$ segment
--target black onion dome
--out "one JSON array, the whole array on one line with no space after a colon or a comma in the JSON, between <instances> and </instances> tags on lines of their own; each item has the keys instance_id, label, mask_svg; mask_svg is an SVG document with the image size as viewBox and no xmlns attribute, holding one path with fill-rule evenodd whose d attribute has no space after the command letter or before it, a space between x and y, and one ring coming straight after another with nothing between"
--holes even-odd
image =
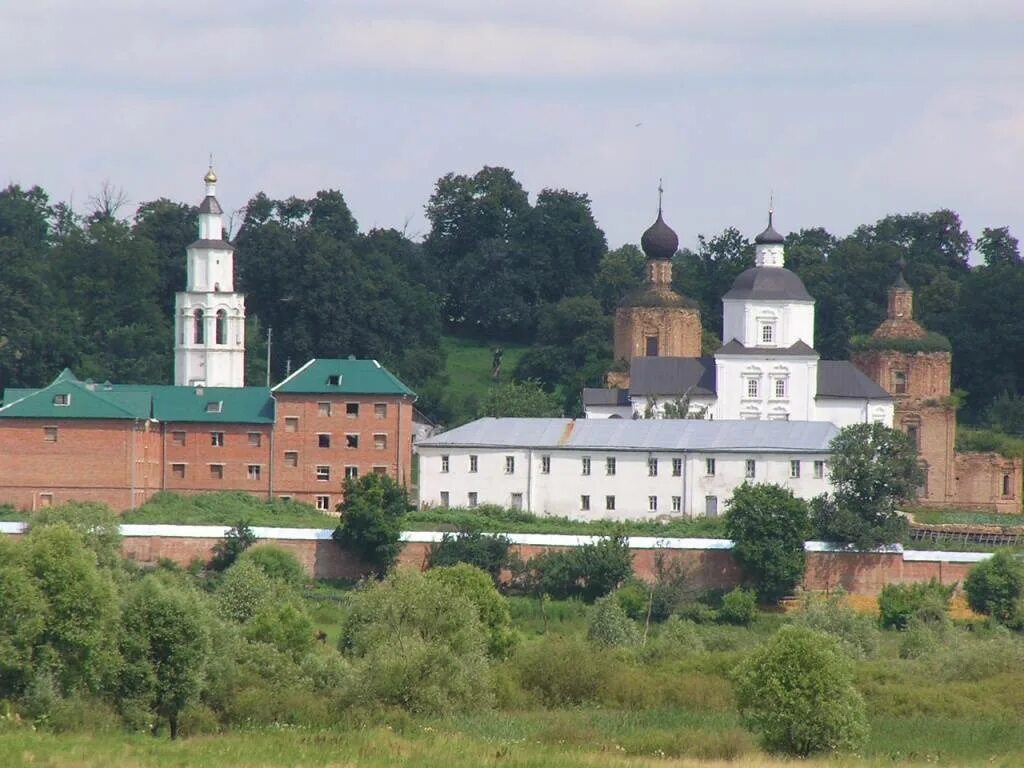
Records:
<instances>
[{"instance_id":1,"label":"black onion dome","mask_svg":"<svg viewBox=\"0 0 1024 768\"><path fill-rule=\"evenodd\" d=\"M765 230L755 237L755 244L784 244L785 240L784 236L775 230L772 223L772 215L770 212L768 225Z\"/></svg>"},{"instance_id":2,"label":"black onion dome","mask_svg":"<svg viewBox=\"0 0 1024 768\"><path fill-rule=\"evenodd\" d=\"M799 277L790 270L780 267L753 267L740 274L735 280L730 290L724 295L723 299L742 299L814 301Z\"/></svg>"},{"instance_id":3,"label":"black onion dome","mask_svg":"<svg viewBox=\"0 0 1024 768\"><path fill-rule=\"evenodd\" d=\"M641 246L648 259L670 260L678 250L679 240L677 234L664 222L660 209L657 219L643 234L641 240Z\"/></svg>"}]
</instances>

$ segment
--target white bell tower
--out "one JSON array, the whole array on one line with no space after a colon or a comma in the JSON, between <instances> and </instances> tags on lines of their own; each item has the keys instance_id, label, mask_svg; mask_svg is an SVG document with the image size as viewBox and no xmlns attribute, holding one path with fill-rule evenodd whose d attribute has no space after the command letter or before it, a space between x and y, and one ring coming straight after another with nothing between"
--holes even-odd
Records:
<instances>
[{"instance_id":1,"label":"white bell tower","mask_svg":"<svg viewBox=\"0 0 1024 768\"><path fill-rule=\"evenodd\" d=\"M181 386L244 387L245 323L244 296L234 292L233 277L234 247L223 239L222 209L215 196L217 179L212 164L204 178L206 194L199 208L199 238L187 247L187 283L185 291L176 294L175 309L175 384Z\"/></svg>"}]
</instances>

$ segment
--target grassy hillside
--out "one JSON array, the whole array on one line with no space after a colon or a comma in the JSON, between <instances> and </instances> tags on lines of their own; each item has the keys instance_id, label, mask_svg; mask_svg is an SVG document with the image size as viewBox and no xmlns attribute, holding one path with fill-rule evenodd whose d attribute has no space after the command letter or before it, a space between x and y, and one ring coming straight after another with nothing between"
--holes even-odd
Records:
<instances>
[{"instance_id":1,"label":"grassy hillside","mask_svg":"<svg viewBox=\"0 0 1024 768\"><path fill-rule=\"evenodd\" d=\"M476 404L483 399L492 383L491 370L494 350L500 346L504 352L501 376L501 381L508 381L520 359L528 348L527 346L498 342L485 342L478 340L445 335L442 340L442 346L446 354L446 373L449 380L447 395L457 414L456 423L462 423L475 417Z\"/></svg>"}]
</instances>

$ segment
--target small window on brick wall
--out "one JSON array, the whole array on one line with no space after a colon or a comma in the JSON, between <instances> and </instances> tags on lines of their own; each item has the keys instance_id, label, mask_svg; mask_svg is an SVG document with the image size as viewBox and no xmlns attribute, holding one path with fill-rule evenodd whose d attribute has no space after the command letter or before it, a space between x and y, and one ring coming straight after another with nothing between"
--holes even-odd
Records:
<instances>
[{"instance_id":1,"label":"small window on brick wall","mask_svg":"<svg viewBox=\"0 0 1024 768\"><path fill-rule=\"evenodd\" d=\"M330 511L330 496L322 495L318 495L316 498L316 509L320 511Z\"/></svg>"},{"instance_id":2,"label":"small window on brick wall","mask_svg":"<svg viewBox=\"0 0 1024 768\"><path fill-rule=\"evenodd\" d=\"M172 477L180 480L185 478L186 474L186 465L182 463L171 464Z\"/></svg>"},{"instance_id":3,"label":"small window on brick wall","mask_svg":"<svg viewBox=\"0 0 1024 768\"><path fill-rule=\"evenodd\" d=\"M224 464L210 464L210 475L211 479L222 480L224 476Z\"/></svg>"},{"instance_id":4,"label":"small window on brick wall","mask_svg":"<svg viewBox=\"0 0 1024 768\"><path fill-rule=\"evenodd\" d=\"M348 479L354 479L358 478L359 474L358 466L353 465L345 466L345 477Z\"/></svg>"},{"instance_id":5,"label":"small window on brick wall","mask_svg":"<svg viewBox=\"0 0 1024 768\"><path fill-rule=\"evenodd\" d=\"M317 406L318 408L318 415L322 417L327 417L331 416L331 402L318 402Z\"/></svg>"},{"instance_id":6,"label":"small window on brick wall","mask_svg":"<svg viewBox=\"0 0 1024 768\"><path fill-rule=\"evenodd\" d=\"M224 447L224 432L211 432L211 446L216 447Z\"/></svg>"},{"instance_id":7,"label":"small window on brick wall","mask_svg":"<svg viewBox=\"0 0 1024 768\"><path fill-rule=\"evenodd\" d=\"M374 406L374 415L376 419L385 419L387 416L387 410L388 408L387 403L376 403Z\"/></svg>"},{"instance_id":8,"label":"small window on brick wall","mask_svg":"<svg viewBox=\"0 0 1024 768\"><path fill-rule=\"evenodd\" d=\"M330 448L331 444L331 435L328 433L319 433L317 436L319 448Z\"/></svg>"},{"instance_id":9,"label":"small window on brick wall","mask_svg":"<svg viewBox=\"0 0 1024 768\"><path fill-rule=\"evenodd\" d=\"M58 440L58 427L54 426L43 427L43 436L44 442L56 443Z\"/></svg>"},{"instance_id":10,"label":"small window on brick wall","mask_svg":"<svg viewBox=\"0 0 1024 768\"><path fill-rule=\"evenodd\" d=\"M287 467L298 467L298 453L294 451L286 451L284 454L284 465Z\"/></svg>"},{"instance_id":11,"label":"small window on brick wall","mask_svg":"<svg viewBox=\"0 0 1024 768\"><path fill-rule=\"evenodd\" d=\"M316 481L330 481L330 466L324 465L317 465L315 471Z\"/></svg>"},{"instance_id":12,"label":"small window on brick wall","mask_svg":"<svg viewBox=\"0 0 1024 768\"><path fill-rule=\"evenodd\" d=\"M359 403L351 402L346 403L346 417L352 419L358 418L359 412Z\"/></svg>"},{"instance_id":13,"label":"small window on brick wall","mask_svg":"<svg viewBox=\"0 0 1024 768\"><path fill-rule=\"evenodd\" d=\"M285 431L288 432L297 432L298 430L299 421L298 417L285 417L284 421Z\"/></svg>"},{"instance_id":14,"label":"small window on brick wall","mask_svg":"<svg viewBox=\"0 0 1024 768\"><path fill-rule=\"evenodd\" d=\"M182 446L186 445L186 433L183 431L172 431L171 436L172 440L172 444L176 446Z\"/></svg>"},{"instance_id":15,"label":"small window on brick wall","mask_svg":"<svg viewBox=\"0 0 1024 768\"><path fill-rule=\"evenodd\" d=\"M261 476L261 465L247 465L247 478L252 481L256 481L260 480Z\"/></svg>"},{"instance_id":16,"label":"small window on brick wall","mask_svg":"<svg viewBox=\"0 0 1024 768\"><path fill-rule=\"evenodd\" d=\"M382 433L378 433L373 435L374 443L374 448L380 450L387 448L387 435Z\"/></svg>"},{"instance_id":17,"label":"small window on brick wall","mask_svg":"<svg viewBox=\"0 0 1024 768\"><path fill-rule=\"evenodd\" d=\"M248 435L248 442L249 446L254 447L260 447L262 435L258 432L249 432Z\"/></svg>"},{"instance_id":18,"label":"small window on brick wall","mask_svg":"<svg viewBox=\"0 0 1024 768\"><path fill-rule=\"evenodd\" d=\"M905 394L907 391L907 376L905 372L901 371L896 371L893 373L894 391L897 394Z\"/></svg>"},{"instance_id":19,"label":"small window on brick wall","mask_svg":"<svg viewBox=\"0 0 1024 768\"><path fill-rule=\"evenodd\" d=\"M354 449L359 447L359 434L346 434L346 447Z\"/></svg>"}]
</instances>

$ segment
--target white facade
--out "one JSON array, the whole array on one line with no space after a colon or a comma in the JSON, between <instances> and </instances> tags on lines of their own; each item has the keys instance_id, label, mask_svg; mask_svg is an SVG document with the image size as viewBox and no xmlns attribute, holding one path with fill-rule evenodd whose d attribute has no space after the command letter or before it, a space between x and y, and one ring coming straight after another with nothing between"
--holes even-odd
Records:
<instances>
[{"instance_id":1,"label":"white facade","mask_svg":"<svg viewBox=\"0 0 1024 768\"><path fill-rule=\"evenodd\" d=\"M748 348L766 349L787 348L801 341L813 348L814 344L814 301L784 301L723 299L723 341L736 340Z\"/></svg>"},{"instance_id":2,"label":"white facade","mask_svg":"<svg viewBox=\"0 0 1024 768\"><path fill-rule=\"evenodd\" d=\"M233 247L223 239L222 209L216 199L216 176L211 169L205 178L206 195L199 212L199 239L187 248L187 284L184 292L175 295L175 384L181 386L197 385L236 387L244 387L245 355L245 315L244 296L234 292Z\"/></svg>"}]
</instances>

